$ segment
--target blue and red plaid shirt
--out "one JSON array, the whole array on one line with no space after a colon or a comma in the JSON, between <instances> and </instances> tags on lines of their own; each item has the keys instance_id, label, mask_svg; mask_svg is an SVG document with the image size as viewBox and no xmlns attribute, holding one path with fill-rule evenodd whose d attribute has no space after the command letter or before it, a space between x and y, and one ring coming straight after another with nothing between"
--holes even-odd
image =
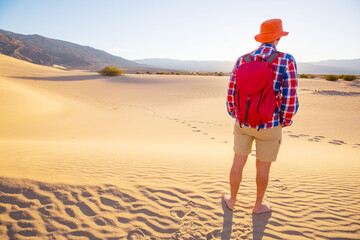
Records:
<instances>
[{"instance_id":1,"label":"blue and red plaid shirt","mask_svg":"<svg viewBox=\"0 0 360 240\"><path fill-rule=\"evenodd\" d=\"M274 89L278 102L278 107L275 109L272 120L267 123L257 126L242 124L243 126L260 129L266 129L275 127L281 124L284 128L292 124L292 119L298 110L299 104L297 94L297 87L298 83L297 78L297 68L295 59L292 55L285 53L281 53L276 60L272 62L273 69L275 73L274 85ZM236 69L242 64L246 62L242 55L237 61L230 77L227 96L227 110L231 117L235 118L237 116L234 99L236 84ZM250 53L251 57L255 60L259 60L259 57L266 59L276 50L275 46L266 43L261 45L258 49Z\"/></svg>"}]
</instances>

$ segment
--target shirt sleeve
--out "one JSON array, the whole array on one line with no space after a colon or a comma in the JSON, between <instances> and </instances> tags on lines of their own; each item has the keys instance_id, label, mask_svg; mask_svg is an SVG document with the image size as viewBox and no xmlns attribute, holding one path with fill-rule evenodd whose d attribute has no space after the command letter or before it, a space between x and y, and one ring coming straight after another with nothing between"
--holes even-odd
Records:
<instances>
[{"instance_id":1,"label":"shirt sleeve","mask_svg":"<svg viewBox=\"0 0 360 240\"><path fill-rule=\"evenodd\" d=\"M236 62L231 74L228 86L227 93L227 102L226 100L227 110L228 112L231 117L236 118L235 105L235 98L234 100L236 85L236 80L235 82L236 76L236 71L238 63L240 59L239 58L237 62Z\"/></svg>"},{"instance_id":2,"label":"shirt sleeve","mask_svg":"<svg viewBox=\"0 0 360 240\"><path fill-rule=\"evenodd\" d=\"M288 67L286 70L283 76L283 82L281 88L282 95L281 108L281 113L280 111L282 122L282 126L285 127L290 126L292 123L292 119L298 110L299 104L297 93L297 87L298 83L297 74L297 68L296 63L294 59L290 59Z\"/></svg>"}]
</instances>

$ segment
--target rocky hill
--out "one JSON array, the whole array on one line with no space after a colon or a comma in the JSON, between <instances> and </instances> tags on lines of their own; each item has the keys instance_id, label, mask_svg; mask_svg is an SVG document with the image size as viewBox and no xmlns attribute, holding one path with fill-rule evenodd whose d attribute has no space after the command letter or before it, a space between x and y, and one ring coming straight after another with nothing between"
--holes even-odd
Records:
<instances>
[{"instance_id":1,"label":"rocky hill","mask_svg":"<svg viewBox=\"0 0 360 240\"><path fill-rule=\"evenodd\" d=\"M63 66L69 69L81 69L97 71L107 65L115 65L128 70L155 70L149 67L120 57L114 56L104 51L81 45L59 40L48 38L38 35L24 35L2 30L0 30L0 53L34 63L48 66L57 65Z\"/></svg>"}]
</instances>

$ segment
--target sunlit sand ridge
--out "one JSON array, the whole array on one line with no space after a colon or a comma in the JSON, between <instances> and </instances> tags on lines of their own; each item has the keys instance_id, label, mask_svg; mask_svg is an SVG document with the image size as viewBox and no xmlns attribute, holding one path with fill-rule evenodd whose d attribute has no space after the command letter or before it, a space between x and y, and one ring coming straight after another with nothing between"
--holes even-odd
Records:
<instances>
[{"instance_id":1,"label":"sunlit sand ridge","mask_svg":"<svg viewBox=\"0 0 360 240\"><path fill-rule=\"evenodd\" d=\"M301 79L299 85L300 108L291 127L284 129L283 141L277 162L273 165L266 199L272 206L273 213L256 216L250 213L255 196L255 151L250 155L244 174L235 211L230 213L221 202L221 193L229 190L228 175L232 160L232 130L234 121L226 114L225 100L228 77L129 75L110 78L83 71L70 71L35 65L0 55L0 239L221 239L301 239L360 239L359 211L360 203L360 161L359 116L360 84L358 80L354 82L329 82L318 79L309 80Z\"/></svg>"}]
</instances>

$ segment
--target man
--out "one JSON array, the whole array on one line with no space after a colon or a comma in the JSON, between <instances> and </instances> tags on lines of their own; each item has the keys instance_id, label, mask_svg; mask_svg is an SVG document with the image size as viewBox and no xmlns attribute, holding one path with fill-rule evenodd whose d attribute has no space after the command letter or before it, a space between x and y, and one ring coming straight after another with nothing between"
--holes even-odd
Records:
<instances>
[{"instance_id":1,"label":"man","mask_svg":"<svg viewBox=\"0 0 360 240\"><path fill-rule=\"evenodd\" d=\"M296 91L297 89L297 68L295 60L290 54L284 53L280 53L276 59L271 63L274 73L273 86L277 102L277 106L274 111L271 121L265 123L261 125L254 126L243 123L236 120L234 130L234 154L233 164L230 173L230 186L231 190L230 194L224 194L223 199L227 207L232 211L236 202L238 190L242 179L242 173L248 157L252 150L252 144L255 139L256 146L256 176L257 194L255 204L252 211L256 214L266 213L271 211L269 203L263 203L263 199L268 183L269 173L272 162L276 161L277 156L282 138L282 128L292 125L292 118L297 111L299 105ZM288 32L283 31L281 19L271 19L262 23L260 29L260 34L255 36L255 40L262 45L258 48L250 53L251 58L255 61L266 59L275 52L281 37L288 35ZM244 55L237 60L230 78L227 99L227 108L228 112L233 118L237 117L235 104L236 72L240 65L246 62Z\"/></svg>"}]
</instances>

